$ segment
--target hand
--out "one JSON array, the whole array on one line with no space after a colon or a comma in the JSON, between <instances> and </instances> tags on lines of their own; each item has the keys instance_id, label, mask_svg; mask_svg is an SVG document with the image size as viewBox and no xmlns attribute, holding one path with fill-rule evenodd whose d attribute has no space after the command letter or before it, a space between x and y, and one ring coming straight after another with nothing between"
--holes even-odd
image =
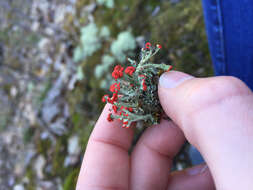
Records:
<instances>
[{"instance_id":1,"label":"hand","mask_svg":"<svg viewBox=\"0 0 253 190\"><path fill-rule=\"evenodd\" d=\"M239 80L232 77L215 77L199 79L180 72L171 72L161 75L159 86L159 95L160 101L165 112L174 122L169 122L164 120L158 125L148 128L140 138L131 155L127 154L132 140L133 134L132 129L126 129L120 128L121 124L119 121L109 122L106 119L110 105L106 105L90 137L84 158L77 185L77 190L129 190L158 190L162 189L171 190L211 190L215 189L214 184L218 190L248 189L252 189L253 169L253 93ZM204 165L200 165L183 171L169 173L173 158L179 150L185 139L185 138L201 152L209 168Z\"/></svg>"}]
</instances>

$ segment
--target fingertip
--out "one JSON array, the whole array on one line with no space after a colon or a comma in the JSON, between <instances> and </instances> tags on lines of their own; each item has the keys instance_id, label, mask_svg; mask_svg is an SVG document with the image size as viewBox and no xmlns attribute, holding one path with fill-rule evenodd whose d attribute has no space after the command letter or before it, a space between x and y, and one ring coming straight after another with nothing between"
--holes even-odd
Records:
<instances>
[{"instance_id":1,"label":"fingertip","mask_svg":"<svg viewBox=\"0 0 253 190\"><path fill-rule=\"evenodd\" d=\"M188 74L182 72L176 71L170 71L172 72L167 72L162 75L159 79L158 92L159 99L162 106L166 114L171 118L178 124L176 119L175 113L178 109L177 105L179 105L182 101L182 95L177 88L179 86L186 81L194 78L194 77Z\"/></svg>"},{"instance_id":2,"label":"fingertip","mask_svg":"<svg viewBox=\"0 0 253 190\"><path fill-rule=\"evenodd\" d=\"M158 189L163 189L167 188L169 173L173 157L177 154L185 140L184 136L180 129L174 124L170 121L162 120L160 124L151 126L143 133L133 151L131 161L131 189L143 189L147 190Z\"/></svg>"},{"instance_id":3,"label":"fingertip","mask_svg":"<svg viewBox=\"0 0 253 190\"><path fill-rule=\"evenodd\" d=\"M178 151L185 140L184 134L183 133L179 127L173 122L162 119L160 123L152 126L147 129L140 140L140 142L142 142L146 144L150 144L150 146L159 147L159 151L169 155L171 157L173 157L177 152Z\"/></svg>"},{"instance_id":4,"label":"fingertip","mask_svg":"<svg viewBox=\"0 0 253 190\"><path fill-rule=\"evenodd\" d=\"M182 83L186 80L193 78L194 78L194 77L188 74L182 72L176 71L169 71L171 72L166 72L161 75L159 79L159 86L162 88L169 89L174 88L181 84Z\"/></svg>"},{"instance_id":5,"label":"fingertip","mask_svg":"<svg viewBox=\"0 0 253 190\"><path fill-rule=\"evenodd\" d=\"M112 105L107 103L104 108L95 126L91 135L91 139L102 139L106 141L110 141L118 143L122 145L123 147L128 148L130 147L132 141L134 130L131 128L123 128L122 125L122 121L115 119L112 121L108 121L108 119L107 118L109 113L111 113Z\"/></svg>"},{"instance_id":6,"label":"fingertip","mask_svg":"<svg viewBox=\"0 0 253 190\"><path fill-rule=\"evenodd\" d=\"M110 122L107 120L107 116L110 112L111 105L106 104L97 122L91 135L87 146L82 165L78 179L77 188L81 189L128 189L129 173L129 156L128 151L131 145L132 140L133 136L133 129L125 129L121 127L122 123L117 120Z\"/></svg>"},{"instance_id":7,"label":"fingertip","mask_svg":"<svg viewBox=\"0 0 253 190\"><path fill-rule=\"evenodd\" d=\"M210 190L215 190L215 187L213 179L209 169L207 165L205 164L201 164L190 168L188 168L184 170L180 171L173 172L170 177L169 182L168 190L175 190L173 189L182 190L186 189L189 190L203 190L201 189Z\"/></svg>"}]
</instances>

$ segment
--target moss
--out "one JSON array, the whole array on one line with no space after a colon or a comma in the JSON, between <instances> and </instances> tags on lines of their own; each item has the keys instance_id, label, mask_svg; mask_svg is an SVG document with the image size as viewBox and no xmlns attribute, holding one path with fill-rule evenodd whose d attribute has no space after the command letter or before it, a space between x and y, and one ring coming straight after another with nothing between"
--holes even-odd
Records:
<instances>
[{"instance_id":1,"label":"moss","mask_svg":"<svg viewBox=\"0 0 253 190\"><path fill-rule=\"evenodd\" d=\"M129 9L128 13L124 15L123 24L124 27L131 26L135 29L135 31L139 33L140 32L148 28L147 27L151 14L148 10L147 12L146 6L149 5L149 2L145 0L135 0L130 3L132 4L128 4L129 8L127 9Z\"/></svg>"},{"instance_id":2,"label":"moss","mask_svg":"<svg viewBox=\"0 0 253 190\"><path fill-rule=\"evenodd\" d=\"M103 54L103 50L100 50L95 53L84 61L83 66L83 73L85 77L83 81L80 83L81 91L77 90L80 93L82 93L82 97L77 104L73 105L75 106L77 105L86 109L83 109L84 116L88 118L87 119L91 120L97 117L98 111L100 110L99 108L101 104L101 97L103 93L99 87L98 88L99 81L94 75L94 71L96 64L100 63L101 62L101 58Z\"/></svg>"},{"instance_id":3,"label":"moss","mask_svg":"<svg viewBox=\"0 0 253 190\"><path fill-rule=\"evenodd\" d=\"M162 7L161 13L151 22L151 40L163 44L164 44L164 49L169 50L169 53L164 51L163 54L163 58L170 61L174 64L174 69L190 73L197 76L207 76L213 74L212 69L211 62L208 50L208 44L206 38L205 29L203 20L201 3L199 0L195 0L189 1L184 0L177 4L173 4L166 2ZM202 68L202 71L200 72L199 68Z\"/></svg>"},{"instance_id":4,"label":"moss","mask_svg":"<svg viewBox=\"0 0 253 190\"><path fill-rule=\"evenodd\" d=\"M70 34L74 33L73 32L73 26L75 21L75 17L71 14L69 13L67 13L65 17L65 21L64 24L63 29Z\"/></svg>"},{"instance_id":5,"label":"moss","mask_svg":"<svg viewBox=\"0 0 253 190\"><path fill-rule=\"evenodd\" d=\"M69 139L65 136L61 136L63 137L59 138L54 148L54 152L52 154L52 173L50 175L54 176L58 176L65 177L67 173L67 168L64 167L65 154L66 156L67 154L67 149L66 151L67 145L67 139Z\"/></svg>"},{"instance_id":6,"label":"moss","mask_svg":"<svg viewBox=\"0 0 253 190\"><path fill-rule=\"evenodd\" d=\"M43 139L45 140L38 139L36 142L36 148L38 153L43 155L43 156L47 157L48 156L47 154L49 153L47 153L49 149L50 146L51 148L51 144L52 144L50 140L48 139Z\"/></svg>"},{"instance_id":7,"label":"moss","mask_svg":"<svg viewBox=\"0 0 253 190\"><path fill-rule=\"evenodd\" d=\"M84 151L86 147L88 142L89 137L94 127L93 125L89 124L87 124L80 132L80 145Z\"/></svg>"},{"instance_id":8,"label":"moss","mask_svg":"<svg viewBox=\"0 0 253 190\"><path fill-rule=\"evenodd\" d=\"M25 188L28 190L34 190L36 189L35 178L36 175L31 167L31 166L26 169L26 174L24 175L28 178L29 182L26 186Z\"/></svg>"},{"instance_id":9,"label":"moss","mask_svg":"<svg viewBox=\"0 0 253 190\"><path fill-rule=\"evenodd\" d=\"M33 136L35 132L35 128L33 127L29 127L27 128L26 128L23 135L23 139L24 143L27 143L31 141Z\"/></svg>"},{"instance_id":10,"label":"moss","mask_svg":"<svg viewBox=\"0 0 253 190\"><path fill-rule=\"evenodd\" d=\"M73 124L73 132L78 132L82 130L84 126L85 120L85 118L84 118L82 113L78 112L76 112L71 115L71 120Z\"/></svg>"},{"instance_id":11,"label":"moss","mask_svg":"<svg viewBox=\"0 0 253 190\"><path fill-rule=\"evenodd\" d=\"M83 84L83 81L79 81L81 82L77 82L76 86L73 90L73 91L68 93L67 95L67 99L69 107L71 121L73 125L74 129L75 130L73 132L77 131L75 129L78 129L80 126L81 128L80 123L81 123L84 116L84 109L82 104L84 96L84 90L85 90L84 86L87 86ZM85 77L85 72L84 75Z\"/></svg>"},{"instance_id":12,"label":"moss","mask_svg":"<svg viewBox=\"0 0 253 190\"><path fill-rule=\"evenodd\" d=\"M79 169L74 169L74 171L73 169L65 179L63 187L63 190L74 190L76 185L79 172Z\"/></svg>"}]
</instances>

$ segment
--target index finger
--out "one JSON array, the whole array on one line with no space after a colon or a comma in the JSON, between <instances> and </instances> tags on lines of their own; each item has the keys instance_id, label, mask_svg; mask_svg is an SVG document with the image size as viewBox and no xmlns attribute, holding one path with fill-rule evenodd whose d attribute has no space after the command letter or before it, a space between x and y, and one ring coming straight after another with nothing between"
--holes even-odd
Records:
<instances>
[{"instance_id":1,"label":"index finger","mask_svg":"<svg viewBox=\"0 0 253 190\"><path fill-rule=\"evenodd\" d=\"M76 189L79 190L83 189L87 190L92 189L92 190L99 189L101 190L106 189L128 189L129 177L130 159L128 153L128 149L130 148L133 136L133 129L126 129L121 127L122 123L120 121L116 120L112 122L108 122L107 119L111 105L107 104L99 118L91 135L87 146L78 180Z\"/></svg>"}]
</instances>

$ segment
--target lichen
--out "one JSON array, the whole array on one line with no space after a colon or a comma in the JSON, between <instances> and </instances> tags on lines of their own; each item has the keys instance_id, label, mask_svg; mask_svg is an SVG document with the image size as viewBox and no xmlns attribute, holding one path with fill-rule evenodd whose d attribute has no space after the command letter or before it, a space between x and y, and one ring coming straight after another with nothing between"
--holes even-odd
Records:
<instances>
[{"instance_id":1,"label":"lichen","mask_svg":"<svg viewBox=\"0 0 253 190\"><path fill-rule=\"evenodd\" d=\"M136 48L136 42L134 37L130 31L124 31L120 33L119 33L117 37L116 41L115 41L111 44L111 48L110 48L112 53L119 62L123 63L126 59L126 55L127 55Z\"/></svg>"},{"instance_id":2,"label":"lichen","mask_svg":"<svg viewBox=\"0 0 253 190\"><path fill-rule=\"evenodd\" d=\"M103 26L100 31L100 37L105 39L109 39L110 35L110 30L107 26Z\"/></svg>"},{"instance_id":3,"label":"lichen","mask_svg":"<svg viewBox=\"0 0 253 190\"><path fill-rule=\"evenodd\" d=\"M104 55L102 58L102 64L97 65L95 69L95 77L99 79L100 78L101 78L104 73L109 70L109 69L115 62L115 58L109 55Z\"/></svg>"},{"instance_id":4,"label":"lichen","mask_svg":"<svg viewBox=\"0 0 253 190\"><path fill-rule=\"evenodd\" d=\"M78 81L79 79L79 81L83 80L84 76L82 69L82 67L80 66L78 66L76 76Z\"/></svg>"},{"instance_id":5,"label":"lichen","mask_svg":"<svg viewBox=\"0 0 253 190\"><path fill-rule=\"evenodd\" d=\"M101 42L99 38L98 37L98 33L99 31L95 23L91 23L86 26L82 28L81 29L80 45L75 49L74 54L74 58L73 58L75 62L81 61L81 60L86 58L86 57L90 56L99 49L101 48Z\"/></svg>"},{"instance_id":6,"label":"lichen","mask_svg":"<svg viewBox=\"0 0 253 190\"><path fill-rule=\"evenodd\" d=\"M97 3L100 5L104 5L108 8L114 8L114 0L97 0Z\"/></svg>"},{"instance_id":7,"label":"lichen","mask_svg":"<svg viewBox=\"0 0 253 190\"><path fill-rule=\"evenodd\" d=\"M102 101L112 104L112 112L108 116L108 121L112 121L117 118L123 122L123 127L129 128L131 124L136 122L145 124L145 126L149 126L154 124L158 124L160 121L162 113L162 109L159 101L157 92L158 78L162 73L170 70L172 66L164 64L156 64L151 62L150 59L161 49L161 45L157 45L156 48L152 47L150 43L146 43L146 48L142 48L141 55L141 60L138 62L128 58L130 65L125 68L119 65L115 66L112 75L115 81L116 82L111 85L110 90L113 94L111 98L107 95L103 95Z\"/></svg>"}]
</instances>

